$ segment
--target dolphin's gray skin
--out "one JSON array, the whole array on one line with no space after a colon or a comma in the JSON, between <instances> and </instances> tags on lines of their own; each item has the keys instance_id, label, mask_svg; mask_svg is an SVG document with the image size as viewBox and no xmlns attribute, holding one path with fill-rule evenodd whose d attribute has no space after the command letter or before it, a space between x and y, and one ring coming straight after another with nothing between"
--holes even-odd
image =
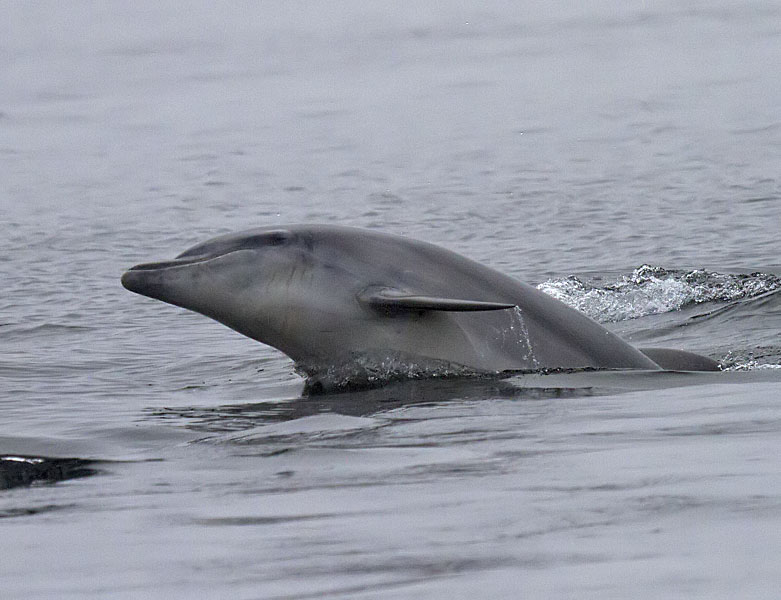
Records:
<instances>
[{"instance_id":1,"label":"dolphin's gray skin","mask_svg":"<svg viewBox=\"0 0 781 600\"><path fill-rule=\"evenodd\" d=\"M486 372L554 368L585 368L660 369L659 363L582 314L537 289L441 247L391 234L338 226L300 226L261 228L215 238L187 250L172 261L137 265L122 275L122 284L131 291L201 313L245 335L281 350L300 365L319 366L346 364L360 356L401 356L413 360L433 360ZM677 351L653 350L652 356L664 357L664 368L673 368ZM716 368L717 364L701 356L692 362L690 353L681 353L698 368Z\"/></svg>"},{"instance_id":2,"label":"dolphin's gray skin","mask_svg":"<svg viewBox=\"0 0 781 600\"><path fill-rule=\"evenodd\" d=\"M655 362L662 368L667 370L690 371L717 371L721 369L719 363L709 358L690 352L679 350L663 348L640 348L641 351Z\"/></svg>"}]
</instances>

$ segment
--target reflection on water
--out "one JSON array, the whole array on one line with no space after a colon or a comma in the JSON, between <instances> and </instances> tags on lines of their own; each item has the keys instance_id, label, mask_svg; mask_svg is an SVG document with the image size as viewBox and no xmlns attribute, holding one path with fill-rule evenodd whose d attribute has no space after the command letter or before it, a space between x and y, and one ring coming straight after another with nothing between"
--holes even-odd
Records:
<instances>
[{"instance_id":1,"label":"reflection on water","mask_svg":"<svg viewBox=\"0 0 781 600\"><path fill-rule=\"evenodd\" d=\"M239 431L264 424L288 421L323 414L334 414L358 417L373 416L407 406L436 405L449 402L459 402L498 398L522 400L530 399L584 397L593 395L599 391L586 383L581 387L530 387L496 379L485 378L480 380L470 379L440 380L416 380L389 384L380 388L312 396L303 396L282 400L207 407L168 407L146 411L147 417L169 421L198 431L217 432Z\"/></svg>"}]
</instances>

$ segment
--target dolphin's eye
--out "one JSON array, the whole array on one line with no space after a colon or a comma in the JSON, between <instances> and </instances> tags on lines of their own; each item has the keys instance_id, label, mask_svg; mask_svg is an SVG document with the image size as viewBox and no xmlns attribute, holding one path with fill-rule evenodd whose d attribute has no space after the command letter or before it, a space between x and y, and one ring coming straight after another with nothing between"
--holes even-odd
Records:
<instances>
[{"instance_id":1,"label":"dolphin's eye","mask_svg":"<svg viewBox=\"0 0 781 600\"><path fill-rule=\"evenodd\" d=\"M276 246L281 245L288 241L290 234L288 231L282 230L277 230L273 231L267 232L246 237L237 245L236 249L246 249L261 248L271 246Z\"/></svg>"},{"instance_id":2,"label":"dolphin's eye","mask_svg":"<svg viewBox=\"0 0 781 600\"><path fill-rule=\"evenodd\" d=\"M289 240L290 234L288 231L280 230L278 231L273 231L266 234L269 245L279 245L283 244Z\"/></svg>"}]
</instances>

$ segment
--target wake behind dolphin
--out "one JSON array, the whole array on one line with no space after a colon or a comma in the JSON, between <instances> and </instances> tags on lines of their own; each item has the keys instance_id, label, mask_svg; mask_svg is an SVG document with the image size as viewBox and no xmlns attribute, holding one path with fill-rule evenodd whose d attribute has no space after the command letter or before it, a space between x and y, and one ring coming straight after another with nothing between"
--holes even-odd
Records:
<instances>
[{"instance_id":1,"label":"wake behind dolphin","mask_svg":"<svg viewBox=\"0 0 781 600\"><path fill-rule=\"evenodd\" d=\"M122 284L131 291L201 313L245 335L280 350L296 362L297 368L312 380L327 372L365 372L368 365L385 365L389 371L416 377L434 374L494 373L511 370L572 369L576 368L718 370L715 361L687 352L665 349L638 350L585 315L533 287L441 247L395 235L375 231L331 225L298 226L262 228L221 236L197 245L169 261L137 265L122 275Z\"/></svg>"}]
</instances>

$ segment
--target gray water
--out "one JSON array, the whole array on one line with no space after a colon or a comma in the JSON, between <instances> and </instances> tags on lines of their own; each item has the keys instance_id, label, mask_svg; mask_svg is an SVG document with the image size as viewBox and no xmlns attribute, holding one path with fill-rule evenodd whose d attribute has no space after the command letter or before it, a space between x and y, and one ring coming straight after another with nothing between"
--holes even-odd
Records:
<instances>
[{"instance_id":1,"label":"gray water","mask_svg":"<svg viewBox=\"0 0 781 600\"><path fill-rule=\"evenodd\" d=\"M86 460L56 464L36 483L0 491L0 596L4 598L774 598L781 573L781 407L781 181L781 7L775 2L606 2L595 3L236 3L4 3L0 33L0 457L29 480L48 465L35 456ZM690 349L723 361L724 373L553 373L484 380L410 381L368 391L307 397L289 359L206 318L129 294L118 285L121 272L135 263L169 258L207 237L256 225L331 222L382 229L440 244L542 288L636 343Z\"/></svg>"}]
</instances>

